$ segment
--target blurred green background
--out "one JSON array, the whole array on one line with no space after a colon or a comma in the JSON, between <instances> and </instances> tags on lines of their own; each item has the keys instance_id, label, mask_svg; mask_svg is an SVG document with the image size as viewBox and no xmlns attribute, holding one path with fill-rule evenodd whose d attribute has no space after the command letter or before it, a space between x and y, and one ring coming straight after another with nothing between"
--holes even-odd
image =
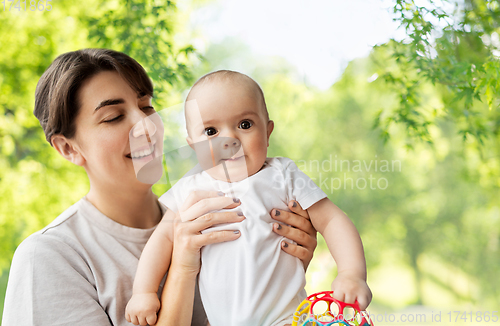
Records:
<instances>
[{"instance_id":1,"label":"blurred green background","mask_svg":"<svg viewBox=\"0 0 500 326\"><path fill-rule=\"evenodd\" d=\"M50 12L45 1L39 1L35 10L20 8L0 12L0 314L11 260L17 245L30 234L44 227L68 207L87 193L89 185L84 170L65 161L45 140L42 130L33 114L35 86L40 76L56 56L67 51L88 47L107 47L128 53L145 67L155 84L155 105L157 109L181 103L190 84L201 75L215 69L234 68L230 63L239 61L261 85L275 126L268 156L289 156L328 193L330 199L346 212L356 225L363 239L368 267L368 282L374 294L369 310L375 314L424 312L427 320L418 324L431 324L431 314L441 311L443 325L494 323L478 320L476 313L499 310L500 302L499 272L500 206L499 114L500 74L500 7L498 1L473 0L435 2L391 1L394 17L408 35L404 40L393 40L374 47L369 56L351 61L339 80L325 91L302 82L295 67L281 58L255 55L237 38L227 38L200 51L192 45L185 27L192 11L206 5L211 1L183 1L181 5L171 1L93 0L82 2L54 0ZM335 265L321 238L307 275L309 293L328 289L335 274ZM471 318L457 318L453 311L472 312ZM155 185L153 189L160 196L166 189L166 185ZM389 321L374 320L376 325L405 323Z\"/></svg>"}]
</instances>

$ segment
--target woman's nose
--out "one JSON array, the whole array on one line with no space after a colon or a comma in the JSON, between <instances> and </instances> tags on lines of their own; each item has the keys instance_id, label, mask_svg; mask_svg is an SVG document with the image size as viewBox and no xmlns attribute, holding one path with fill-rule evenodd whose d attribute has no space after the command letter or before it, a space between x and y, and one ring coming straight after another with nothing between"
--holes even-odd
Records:
<instances>
[{"instance_id":1,"label":"woman's nose","mask_svg":"<svg viewBox=\"0 0 500 326\"><path fill-rule=\"evenodd\" d=\"M151 137L155 134L157 129L155 124L150 117L151 116L148 116L144 117L138 122L134 125L132 133L133 137L137 138L143 135L146 135L147 137Z\"/></svg>"}]
</instances>

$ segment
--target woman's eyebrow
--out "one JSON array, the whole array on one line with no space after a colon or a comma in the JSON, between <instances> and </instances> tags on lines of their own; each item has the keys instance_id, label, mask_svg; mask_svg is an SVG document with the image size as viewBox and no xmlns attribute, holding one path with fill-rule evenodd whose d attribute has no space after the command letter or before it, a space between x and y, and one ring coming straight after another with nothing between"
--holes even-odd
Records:
<instances>
[{"instance_id":1,"label":"woman's eyebrow","mask_svg":"<svg viewBox=\"0 0 500 326\"><path fill-rule=\"evenodd\" d=\"M94 113L98 111L101 108L105 106L107 106L119 104L125 103L125 100L120 98L121 99L111 99L105 100L99 103L94 111Z\"/></svg>"}]
</instances>

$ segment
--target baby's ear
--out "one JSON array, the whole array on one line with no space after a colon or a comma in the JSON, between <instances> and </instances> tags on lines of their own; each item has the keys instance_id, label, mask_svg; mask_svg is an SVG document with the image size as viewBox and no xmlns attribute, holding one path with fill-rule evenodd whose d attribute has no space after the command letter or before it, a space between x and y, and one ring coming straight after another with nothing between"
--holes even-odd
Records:
<instances>
[{"instance_id":1,"label":"baby's ear","mask_svg":"<svg viewBox=\"0 0 500 326\"><path fill-rule=\"evenodd\" d=\"M270 136L274 128L274 122L271 120L268 121L267 130L267 145L269 148L269 142Z\"/></svg>"},{"instance_id":2,"label":"baby's ear","mask_svg":"<svg viewBox=\"0 0 500 326\"><path fill-rule=\"evenodd\" d=\"M190 147L194 150L194 147L192 139L188 136L187 135L186 140L187 142Z\"/></svg>"},{"instance_id":3,"label":"baby's ear","mask_svg":"<svg viewBox=\"0 0 500 326\"><path fill-rule=\"evenodd\" d=\"M79 166L83 166L86 160L74 142L68 139L62 135L56 134L51 137L51 141L53 146L60 154L62 156L69 161Z\"/></svg>"}]
</instances>

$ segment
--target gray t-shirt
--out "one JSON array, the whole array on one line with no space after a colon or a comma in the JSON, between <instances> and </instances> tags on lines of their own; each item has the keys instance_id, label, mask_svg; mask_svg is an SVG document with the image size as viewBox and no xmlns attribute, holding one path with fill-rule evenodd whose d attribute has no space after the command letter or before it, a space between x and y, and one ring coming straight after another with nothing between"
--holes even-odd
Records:
<instances>
[{"instance_id":1,"label":"gray t-shirt","mask_svg":"<svg viewBox=\"0 0 500 326\"><path fill-rule=\"evenodd\" d=\"M133 325L126 321L124 314L126 305L132 294L133 281L140 255L154 228L148 229L131 228L117 223L103 214L84 197L64 212L45 228L31 235L20 244L14 255L10 272L5 301L2 326L47 325L118 326ZM196 293L192 325L206 325L206 319L197 289ZM162 214L167 209L162 204Z\"/></svg>"}]
</instances>

